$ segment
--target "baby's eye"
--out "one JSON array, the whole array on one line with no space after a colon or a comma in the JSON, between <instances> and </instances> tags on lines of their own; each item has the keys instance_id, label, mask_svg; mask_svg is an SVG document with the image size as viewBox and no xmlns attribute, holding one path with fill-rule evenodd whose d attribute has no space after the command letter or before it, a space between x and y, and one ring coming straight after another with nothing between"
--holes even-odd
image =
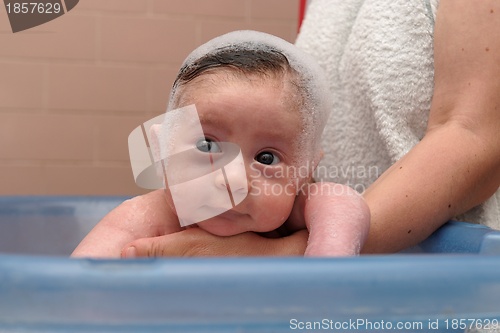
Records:
<instances>
[{"instance_id":1,"label":"baby's eye","mask_svg":"<svg viewBox=\"0 0 500 333\"><path fill-rule=\"evenodd\" d=\"M221 152L221 150L218 144L210 139L206 138L201 138L203 139L199 139L196 143L196 146L199 151L209 153L217 153Z\"/></svg>"},{"instance_id":2,"label":"baby's eye","mask_svg":"<svg viewBox=\"0 0 500 333\"><path fill-rule=\"evenodd\" d=\"M280 161L279 156L278 158L275 154L268 152L261 152L263 153L259 153L255 158L256 161L262 164L267 165L271 165L279 163Z\"/></svg>"}]
</instances>

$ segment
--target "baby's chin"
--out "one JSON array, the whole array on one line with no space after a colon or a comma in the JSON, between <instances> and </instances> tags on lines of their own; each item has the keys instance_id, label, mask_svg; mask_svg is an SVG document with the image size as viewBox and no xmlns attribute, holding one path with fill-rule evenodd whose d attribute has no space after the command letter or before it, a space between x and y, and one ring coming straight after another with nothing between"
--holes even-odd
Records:
<instances>
[{"instance_id":1,"label":"baby's chin","mask_svg":"<svg viewBox=\"0 0 500 333\"><path fill-rule=\"evenodd\" d=\"M214 235L219 236L231 236L246 232L251 230L244 225L247 225L238 219L228 219L220 215L198 223L197 222L196 226Z\"/></svg>"},{"instance_id":2,"label":"baby's chin","mask_svg":"<svg viewBox=\"0 0 500 333\"><path fill-rule=\"evenodd\" d=\"M243 214L238 213L231 210L219 215L204 221L197 223L196 226L214 235L223 237L227 236L231 236L239 234L250 231L265 232L271 230L256 230L256 226L252 219L249 215Z\"/></svg>"}]
</instances>

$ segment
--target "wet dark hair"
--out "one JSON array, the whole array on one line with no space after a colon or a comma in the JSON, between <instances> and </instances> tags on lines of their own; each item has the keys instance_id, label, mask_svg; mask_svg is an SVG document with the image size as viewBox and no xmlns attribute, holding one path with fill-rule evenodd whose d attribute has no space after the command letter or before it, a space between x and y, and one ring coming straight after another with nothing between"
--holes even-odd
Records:
<instances>
[{"instance_id":1,"label":"wet dark hair","mask_svg":"<svg viewBox=\"0 0 500 333\"><path fill-rule=\"evenodd\" d=\"M264 77L279 77L293 71L286 56L282 53L271 48L261 49L247 49L239 47L226 47L217 49L190 63L185 64L180 70L173 84L173 90L191 81L197 77L214 69L222 68L232 70L239 73L253 75L260 75Z\"/></svg>"}]
</instances>

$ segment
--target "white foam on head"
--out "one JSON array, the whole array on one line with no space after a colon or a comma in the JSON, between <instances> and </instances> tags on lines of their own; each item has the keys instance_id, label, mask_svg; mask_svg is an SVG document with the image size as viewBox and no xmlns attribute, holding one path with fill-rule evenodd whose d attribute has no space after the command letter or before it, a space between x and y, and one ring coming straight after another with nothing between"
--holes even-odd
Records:
<instances>
[{"instance_id":1,"label":"white foam on head","mask_svg":"<svg viewBox=\"0 0 500 333\"><path fill-rule=\"evenodd\" d=\"M213 39L195 49L185 60L182 67L193 63L204 56L217 53L220 49L268 51L275 50L283 54L288 60L290 67L296 72L297 76L295 80L301 93L304 102L300 110L304 125L304 130L302 134L300 151L306 153L307 150L316 150L320 148L320 139L332 105L326 77L324 72L314 58L292 44L278 37L262 32L245 30L231 32ZM174 103L174 98L177 91L175 86L171 93L168 110L178 107ZM303 156L302 160L309 160L311 156ZM310 146L311 141L315 146Z\"/></svg>"}]
</instances>

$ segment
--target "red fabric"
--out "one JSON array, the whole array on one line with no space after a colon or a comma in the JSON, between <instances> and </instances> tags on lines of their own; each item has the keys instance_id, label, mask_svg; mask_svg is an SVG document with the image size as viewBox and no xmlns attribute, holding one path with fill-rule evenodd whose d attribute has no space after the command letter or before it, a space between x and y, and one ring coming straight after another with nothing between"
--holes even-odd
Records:
<instances>
[{"instance_id":1,"label":"red fabric","mask_svg":"<svg viewBox=\"0 0 500 333\"><path fill-rule=\"evenodd\" d=\"M299 11L298 30L300 30L301 25L305 15L306 6L307 2L307 0L300 0L299 3Z\"/></svg>"}]
</instances>

